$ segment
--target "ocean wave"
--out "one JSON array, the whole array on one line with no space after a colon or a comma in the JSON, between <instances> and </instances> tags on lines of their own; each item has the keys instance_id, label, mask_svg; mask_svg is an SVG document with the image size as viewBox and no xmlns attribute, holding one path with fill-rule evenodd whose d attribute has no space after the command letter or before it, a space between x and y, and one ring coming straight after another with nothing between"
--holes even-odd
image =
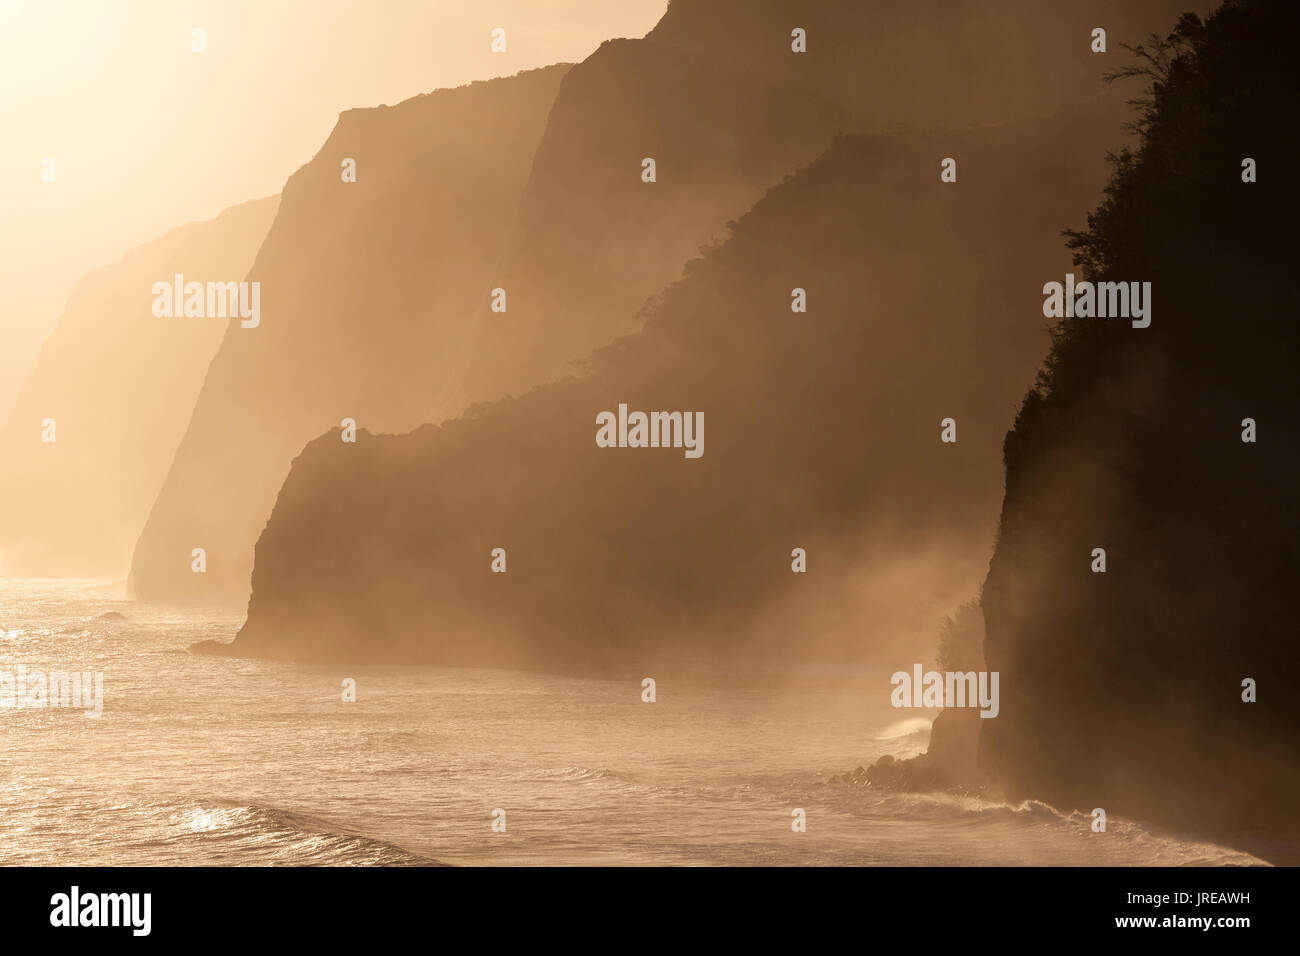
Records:
<instances>
[{"instance_id":1,"label":"ocean wave","mask_svg":"<svg viewBox=\"0 0 1300 956\"><path fill-rule=\"evenodd\" d=\"M605 768L595 768L579 766L566 766L536 771L530 775L534 781L544 784L578 784L591 787L593 793L613 794L619 797L689 798L693 796L707 797L717 792L713 785L695 783L674 785L650 781L634 775Z\"/></svg>"},{"instance_id":2,"label":"ocean wave","mask_svg":"<svg viewBox=\"0 0 1300 956\"><path fill-rule=\"evenodd\" d=\"M888 791L854 788L843 796L840 809L856 808L873 816L894 821L933 822L995 823L1000 822L1024 824L1076 825L1075 814L1065 814L1045 802L1030 799L1015 803L1004 802L977 796L938 791L922 792Z\"/></svg>"},{"instance_id":3,"label":"ocean wave","mask_svg":"<svg viewBox=\"0 0 1300 956\"><path fill-rule=\"evenodd\" d=\"M932 719L921 717L913 717L898 721L885 728L872 738L877 741L890 741L910 737L928 737L933 723Z\"/></svg>"},{"instance_id":4,"label":"ocean wave","mask_svg":"<svg viewBox=\"0 0 1300 956\"><path fill-rule=\"evenodd\" d=\"M443 866L438 860L409 851L397 845L341 829L327 822L303 813L258 805L189 805L167 805L167 834L153 842L166 845L175 842L216 864L339 866Z\"/></svg>"},{"instance_id":5,"label":"ocean wave","mask_svg":"<svg viewBox=\"0 0 1300 956\"><path fill-rule=\"evenodd\" d=\"M562 768L541 771L536 776L542 779L567 780L613 780L619 782L631 782L627 776L608 769L573 766L567 766Z\"/></svg>"}]
</instances>

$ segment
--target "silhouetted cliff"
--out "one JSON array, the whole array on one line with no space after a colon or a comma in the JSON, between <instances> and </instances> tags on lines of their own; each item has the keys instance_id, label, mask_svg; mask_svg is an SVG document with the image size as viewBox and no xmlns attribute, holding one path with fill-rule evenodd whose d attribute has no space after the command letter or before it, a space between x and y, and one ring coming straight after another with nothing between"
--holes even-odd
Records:
<instances>
[{"instance_id":1,"label":"silhouetted cliff","mask_svg":"<svg viewBox=\"0 0 1300 956\"><path fill-rule=\"evenodd\" d=\"M610 41L566 76L538 152L498 284L508 292L507 312L492 312L484 303L468 337L468 359L438 390L430 422L461 413L468 404L514 394L569 373L571 363L641 325L640 306L674 280L701 246L726 238L725 223L748 210L768 186L821 154L837 132L875 132L896 125L961 128L1051 113L1067 102L1102 95L1121 113L1123 99L1102 89L1109 56L1090 52L1091 28L1103 25L1117 38L1140 36L1186 6L1179 0L1055 4L1047 16L1036 0L876 0L677 0L645 39ZM642 160L655 160L655 183L642 182ZM805 30L806 53L792 51L794 28Z\"/></svg>"},{"instance_id":2,"label":"silhouetted cliff","mask_svg":"<svg viewBox=\"0 0 1300 956\"><path fill-rule=\"evenodd\" d=\"M280 199L273 197L233 206L211 221L186 224L128 253L121 261L91 273L76 284L61 319L45 343L0 436L0 574L13 576L114 577L126 574L131 551L187 425L207 369L226 329L226 320L202 317L157 318L153 313L153 285L180 272L195 280L238 280L246 274L275 214ZM53 442L42 441L45 419L53 419Z\"/></svg>"},{"instance_id":3,"label":"silhouetted cliff","mask_svg":"<svg viewBox=\"0 0 1300 956\"><path fill-rule=\"evenodd\" d=\"M254 545L294 455L310 437L350 416L364 427L404 431L426 420L433 387L459 358L452 347L477 304L492 286L497 262L505 251L510 225L564 65L412 98L396 106L346 111L318 155L289 179L283 191L283 205L248 277L261 282L261 323L256 329L231 326L212 364L183 441L137 545L130 577L135 594L154 599L243 599L247 592ZM207 573L191 573L191 550L206 549ZM356 160L356 182L343 182L343 160Z\"/></svg>"},{"instance_id":4,"label":"silhouetted cliff","mask_svg":"<svg viewBox=\"0 0 1300 956\"><path fill-rule=\"evenodd\" d=\"M690 265L687 277L667 290L644 329L593 355L584 374L478 410L475 415L399 436L365 436L351 446L333 431L311 443L296 462L258 546L249 619L232 650L255 655L423 660L461 664L616 669L651 660L804 654L847 659L908 649L976 589L987 562L1001 481L997 450L1019 388L1046 345L1040 305L1025 293L1068 266L1058 224L1098 194L1105 174L1102 158L1077 149L1077 139L1112 134L1108 111L1079 108L1047 120L977 130L842 138L819 160L775 188L737 224L730 240ZM597 448L596 415L628 408L705 413L703 455L689 460L681 448ZM940 182L940 159L961 156L957 183ZM941 419L956 418L957 443L940 442ZM490 572L492 549L506 549L507 573ZM792 573L793 548L806 548L808 573ZM793 289L807 290L807 313L791 312Z\"/></svg>"},{"instance_id":5,"label":"silhouetted cliff","mask_svg":"<svg viewBox=\"0 0 1300 956\"><path fill-rule=\"evenodd\" d=\"M132 579L139 594L156 597L244 597L253 547L292 455L312 436L349 415L371 430L395 431L461 414L469 404L518 393L567 373L571 362L639 327L641 305L675 279L701 246L725 238L725 223L749 209L766 187L821 153L838 131L874 131L896 123L966 126L1040 113L1098 89L1108 56L1090 53L1090 30L1101 24L1115 37L1139 35L1181 3L1165 0L1135 7L1117 0L1054 6L1049 17L1031 0L943 3L771 0L745 4L679 0L646 39L610 41L566 75L550 108L558 71L440 92L384 112L350 112L321 155L286 187L286 210L259 264L267 298L268 327L228 339L200 398L193 423L138 548ZM364 156L357 186L339 188L339 156ZM188 554L197 545L209 548L208 574L190 575ZM790 49L795 25L808 29L808 53ZM643 159L656 160L656 182L641 181ZM506 312L489 308L495 288L506 290Z\"/></svg>"},{"instance_id":6,"label":"silhouetted cliff","mask_svg":"<svg viewBox=\"0 0 1300 956\"><path fill-rule=\"evenodd\" d=\"M1103 88L1102 74L1123 54L1118 45L1166 27L1184 10L1207 10L1206 0L1062 0L1046 5L1037 0L671 0L667 12L646 39L707 57L712 62L734 68L760 69L774 79L822 91L831 90L871 128L897 123L921 126L972 126L1051 113L1063 102L1089 97ZM791 57L791 33L796 27L806 30L807 54ZM1091 35L1096 27L1107 31L1107 53L1093 53Z\"/></svg>"},{"instance_id":7,"label":"silhouetted cliff","mask_svg":"<svg viewBox=\"0 0 1300 956\"><path fill-rule=\"evenodd\" d=\"M1300 10L1293 3L1231 0L1205 22L1184 17L1167 47L1147 46L1154 93L1140 111L1141 146L1118 156L1105 200L1072 241L1082 279L1152 282L1152 324L1142 330L1121 319L1075 318L1061 322L1049 360L1005 441L1006 493L997 545L983 593L989 667L1001 673L1001 714L982 727L981 762L1013 796L1034 796L1064 807L1134 816L1220 837L1267 840L1251 848L1271 859L1296 859L1300 797L1300 670L1292 586L1299 570L1296 497L1300 440L1295 375L1298 341L1290 286L1297 259L1297 184L1290 167L1300 142L1293 112L1300 93ZM1258 702L1243 702L1243 680L1258 683ZM1257 164L1257 182L1243 182L1247 158ZM1094 549L1105 549L1105 572L1098 573Z\"/></svg>"}]
</instances>

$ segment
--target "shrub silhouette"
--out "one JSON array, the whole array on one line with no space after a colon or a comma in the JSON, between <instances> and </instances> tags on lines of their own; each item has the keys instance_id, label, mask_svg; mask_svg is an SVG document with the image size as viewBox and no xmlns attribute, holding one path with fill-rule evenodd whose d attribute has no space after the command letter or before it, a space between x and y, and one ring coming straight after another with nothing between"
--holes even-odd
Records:
<instances>
[{"instance_id":1,"label":"shrub silhouette","mask_svg":"<svg viewBox=\"0 0 1300 956\"><path fill-rule=\"evenodd\" d=\"M1297 572L1295 369L1297 342L1289 283L1297 256L1296 192L1289 166L1299 146L1294 118L1300 15L1294 5L1266 0L1230 0L1204 21L1185 14L1170 34L1134 48L1135 64L1119 74L1150 79L1146 94L1135 102L1140 143L1112 156L1112 177L1086 229L1067 233L1076 265L1089 280L1153 282L1152 325L1140 330L1121 319L1067 318L1055 329L1051 351L1005 442L1006 492L998 542L983 593L989 667L1002 671L1002 715L982 728L981 759L1016 794L1030 794L1069 806L1141 815L1210 833L1295 838L1298 788L1295 617L1285 586ZM1273 691L1254 705L1239 700L1245 676ZM1107 548L1108 573L1089 573L1093 547ZM1241 442L1242 419L1260 421L1257 444ZM1242 160L1259 162L1259 182L1242 182Z\"/></svg>"}]
</instances>

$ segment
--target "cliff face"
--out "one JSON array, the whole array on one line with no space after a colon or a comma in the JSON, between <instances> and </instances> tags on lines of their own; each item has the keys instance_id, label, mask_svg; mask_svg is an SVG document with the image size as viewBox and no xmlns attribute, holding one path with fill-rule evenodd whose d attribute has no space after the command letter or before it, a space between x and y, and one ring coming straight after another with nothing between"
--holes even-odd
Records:
<instances>
[{"instance_id":1,"label":"cliff face","mask_svg":"<svg viewBox=\"0 0 1300 956\"><path fill-rule=\"evenodd\" d=\"M609 41L566 77L548 123L516 221L509 256L494 284L507 290L507 312L492 312L485 301L470 332L467 361L442 386L430 422L461 413L471 403L517 393L570 372L569 363L641 326L638 311L646 300L680 276L683 264L725 231L725 222L747 210L769 185L824 150L836 131L854 125L844 105L823 93L796 89L750 69L722 68L708 56L645 40ZM655 161L655 183L642 181L643 159Z\"/></svg>"},{"instance_id":2,"label":"cliff face","mask_svg":"<svg viewBox=\"0 0 1300 956\"><path fill-rule=\"evenodd\" d=\"M1079 108L1051 120L972 131L841 138L825 156L769 192L737 225L730 240L691 265L686 278L668 289L643 330L593 355L583 374L480 409L474 416L400 436L366 436L349 446L333 431L311 443L296 461L258 546L248 622L232 647L235 653L313 658L412 659L454 664L620 669L651 661L809 655L841 659L899 649L974 592L985 567L1000 487L997 448L1018 390L1045 344L1037 287L1068 264L1058 225L1099 191L1105 164L1074 141L1113 130L1109 120ZM681 448L599 448L595 416L622 403L630 410L704 412L703 455L689 460ZM962 156L957 184L939 182L939 159ZM957 443L940 442L940 421L956 418ZM490 571L492 549L506 549L507 573ZM808 572L792 573L793 548L806 548ZM794 288L806 289L807 313L791 312Z\"/></svg>"},{"instance_id":3,"label":"cliff face","mask_svg":"<svg viewBox=\"0 0 1300 956\"><path fill-rule=\"evenodd\" d=\"M643 303L681 275L681 268L702 246L726 239L725 223L747 211L767 187L820 154L838 132L873 132L899 124L925 128L976 126L1054 112L1062 103L1106 94L1101 78L1111 61L1089 51L1090 29L1102 24L1119 37L1141 37L1185 8L1182 0L1135 5L1114 1L1057 5L1048 18L1032 0L893 0L865 3L855 0L676 0L645 39L608 42L566 76L535 161L498 284L509 293L506 314L482 306L468 337L467 360L446 383L437 383L430 422L461 413L469 403L495 399L562 376L588 352L641 327ZM792 30L806 30L807 53L792 52ZM656 182L641 181L641 162L655 159ZM1121 97L1109 97L1119 116Z\"/></svg>"},{"instance_id":4,"label":"cliff face","mask_svg":"<svg viewBox=\"0 0 1300 956\"><path fill-rule=\"evenodd\" d=\"M1297 256L1297 186L1286 168L1298 145L1294 120L1300 16L1292 3L1229 2L1205 24L1184 20L1170 64L1142 118L1145 130L1140 151L1120 158L1106 198L1075 242L1080 271L1097 280L1152 281L1152 322L1141 330L1120 319L1066 319L1038 385L1029 395L1005 443L1006 493L997 545L983 592L989 669L1001 671L1002 713L982 727L981 762L1013 796L1035 796L1062 806L1137 816L1220 836L1262 832L1295 846L1300 788L1300 701L1292 691L1300 677L1292 583L1298 570L1296 490L1300 423L1294 380L1298 341L1289 286ZM1243 680L1257 681L1258 703L1243 703ZM1242 182L1245 158L1258 162L1258 182ZM1106 572L1093 573L1095 548L1105 548ZM1247 418L1257 422L1257 441L1243 441Z\"/></svg>"},{"instance_id":5,"label":"cliff face","mask_svg":"<svg viewBox=\"0 0 1300 956\"><path fill-rule=\"evenodd\" d=\"M559 66L413 98L398 105L345 112L321 152L285 184L282 208L247 278L261 282L261 324L256 328L230 327L212 364L187 431L136 547L130 581L136 595L156 599L240 599L246 595L255 542L295 453L308 438L348 417L377 430L404 430L426 420L432 386L458 358L453 346L478 302L487 297L551 102L566 67ZM207 573L191 572L191 550L206 549ZM342 181L342 162L356 160L356 182Z\"/></svg>"},{"instance_id":6,"label":"cliff face","mask_svg":"<svg viewBox=\"0 0 1300 956\"><path fill-rule=\"evenodd\" d=\"M1124 55L1117 44L1138 41L1152 31L1163 30L1184 10L1205 11L1210 5L1202 0L1158 0L1137 4L1124 0L1063 0L1048 6L1034 0L676 0L646 39L703 55L716 63L762 70L774 79L824 91L833 90L858 113L867 128L898 123L920 126L974 126L1052 113L1061 103L1090 96L1103 89L1102 74ZM807 54L790 56L791 31L797 27L806 30ZM1092 53L1091 35L1094 28L1107 30L1107 53Z\"/></svg>"},{"instance_id":7,"label":"cliff face","mask_svg":"<svg viewBox=\"0 0 1300 956\"><path fill-rule=\"evenodd\" d=\"M235 206L211 221L188 224L128 253L121 261L91 273L76 284L64 312L23 385L0 437L5 452L0 470L0 575L115 577L126 573L132 548L186 426L205 373L227 325L221 318L154 317L152 286L181 272L198 280L240 279L247 271L280 203L274 197ZM42 441L45 419L54 419L53 442Z\"/></svg>"},{"instance_id":8,"label":"cliff face","mask_svg":"<svg viewBox=\"0 0 1300 956\"><path fill-rule=\"evenodd\" d=\"M681 275L681 267L786 173L820 155L836 132L878 129L893 123L968 125L1029 115L1099 88L1106 60L1087 51L1094 17L1103 16L1115 36L1141 36L1166 4L1083 3L1048 20L1027 0L923 4L772 0L749 4L678 1L647 39L609 42L565 76L551 109L558 71L436 94L386 112L350 113L318 160L292 180L285 197L311 197L285 212L263 259L269 326L224 343L180 452L138 547L131 578L142 597L242 597L247 593L253 546L292 456L306 440L348 415L372 430L401 430L461 414L471 403L500 398L563 375L588 352L640 327L641 305ZM358 185L339 191L336 159L343 152L366 154ZM196 545L209 548L208 574L191 575L187 556ZM791 52L793 24L809 30L808 54ZM506 312L492 312L490 290L505 289ZM656 183L642 182L642 160L656 160Z\"/></svg>"}]
</instances>

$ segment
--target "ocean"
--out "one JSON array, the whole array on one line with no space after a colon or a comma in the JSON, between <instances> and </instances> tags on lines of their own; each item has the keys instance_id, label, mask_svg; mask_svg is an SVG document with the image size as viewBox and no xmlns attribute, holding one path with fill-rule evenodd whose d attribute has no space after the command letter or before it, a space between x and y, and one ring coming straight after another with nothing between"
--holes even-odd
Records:
<instances>
[{"instance_id":1,"label":"ocean","mask_svg":"<svg viewBox=\"0 0 1300 956\"><path fill-rule=\"evenodd\" d=\"M1092 833L1089 818L1031 801L1016 805L938 794L896 794L828 780L887 753L904 758L926 749L929 719L864 704L887 695L853 686L773 685L746 679L659 683L655 704L642 703L640 679L598 680L502 670L325 666L195 655L187 649L198 640L232 640L243 615L226 609L188 609L126 601L119 585L100 582L0 579L0 674L43 669L104 673L103 714L91 720L78 708L0 706L0 865L965 865L1211 865L1260 863L1251 855L1110 816L1106 834ZM342 702L342 681L356 680L357 701ZM795 807L806 812L806 833L790 827ZM496 809L505 810L505 833L491 828Z\"/></svg>"}]
</instances>

